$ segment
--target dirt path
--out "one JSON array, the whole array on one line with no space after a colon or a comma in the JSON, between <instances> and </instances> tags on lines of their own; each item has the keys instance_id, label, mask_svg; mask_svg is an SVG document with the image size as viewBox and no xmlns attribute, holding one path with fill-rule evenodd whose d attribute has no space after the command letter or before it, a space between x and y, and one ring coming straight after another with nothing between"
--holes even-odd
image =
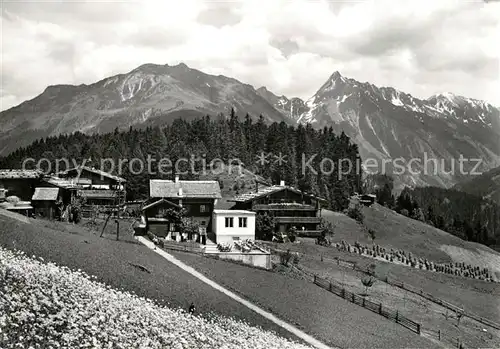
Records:
<instances>
[{"instance_id":1,"label":"dirt path","mask_svg":"<svg viewBox=\"0 0 500 349\"><path fill-rule=\"evenodd\" d=\"M170 254L161 249L157 249L153 243L147 239L139 236L137 240L170 262L197 278L208 285L221 292L240 303L259 314L295 335L314 347L324 349L330 349L330 347L326 345L295 327L279 319L275 316L250 302L244 299L209 279L191 267L182 262Z\"/></svg>"}]
</instances>

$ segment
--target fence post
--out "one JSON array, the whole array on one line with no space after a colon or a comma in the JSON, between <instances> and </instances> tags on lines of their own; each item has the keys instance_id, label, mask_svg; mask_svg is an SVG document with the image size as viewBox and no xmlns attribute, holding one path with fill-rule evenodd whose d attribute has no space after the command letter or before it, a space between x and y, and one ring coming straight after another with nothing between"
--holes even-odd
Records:
<instances>
[{"instance_id":1,"label":"fence post","mask_svg":"<svg viewBox=\"0 0 500 349\"><path fill-rule=\"evenodd\" d=\"M362 306L365 307L365 299L363 296Z\"/></svg>"},{"instance_id":2,"label":"fence post","mask_svg":"<svg viewBox=\"0 0 500 349\"><path fill-rule=\"evenodd\" d=\"M342 298L345 298L345 290L346 289L342 288L341 293Z\"/></svg>"},{"instance_id":3,"label":"fence post","mask_svg":"<svg viewBox=\"0 0 500 349\"><path fill-rule=\"evenodd\" d=\"M383 304L379 303L379 314L382 314L382 305Z\"/></svg>"},{"instance_id":4,"label":"fence post","mask_svg":"<svg viewBox=\"0 0 500 349\"><path fill-rule=\"evenodd\" d=\"M399 313L398 309L396 312L396 323L398 323L399 319L398 313Z\"/></svg>"},{"instance_id":5,"label":"fence post","mask_svg":"<svg viewBox=\"0 0 500 349\"><path fill-rule=\"evenodd\" d=\"M314 275L314 283L316 283L316 275Z\"/></svg>"},{"instance_id":6,"label":"fence post","mask_svg":"<svg viewBox=\"0 0 500 349\"><path fill-rule=\"evenodd\" d=\"M119 238L119 220L115 220L116 224L117 224L117 228L116 233L117 231L116 235L116 239L118 242Z\"/></svg>"},{"instance_id":7,"label":"fence post","mask_svg":"<svg viewBox=\"0 0 500 349\"><path fill-rule=\"evenodd\" d=\"M330 281L329 286L329 291L332 292L332 284Z\"/></svg>"},{"instance_id":8,"label":"fence post","mask_svg":"<svg viewBox=\"0 0 500 349\"><path fill-rule=\"evenodd\" d=\"M420 330L421 325L419 324L417 324L417 334L421 334L421 328Z\"/></svg>"},{"instance_id":9,"label":"fence post","mask_svg":"<svg viewBox=\"0 0 500 349\"><path fill-rule=\"evenodd\" d=\"M438 338L441 342L441 330L438 330Z\"/></svg>"},{"instance_id":10,"label":"fence post","mask_svg":"<svg viewBox=\"0 0 500 349\"><path fill-rule=\"evenodd\" d=\"M460 348L460 341L458 337L457 340L457 348Z\"/></svg>"}]
</instances>

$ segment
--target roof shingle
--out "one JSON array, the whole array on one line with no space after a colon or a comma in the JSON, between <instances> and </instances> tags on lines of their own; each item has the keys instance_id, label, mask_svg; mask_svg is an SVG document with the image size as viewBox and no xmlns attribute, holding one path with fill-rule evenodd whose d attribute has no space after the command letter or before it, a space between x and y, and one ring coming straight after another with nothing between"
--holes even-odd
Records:
<instances>
[{"instance_id":1,"label":"roof shingle","mask_svg":"<svg viewBox=\"0 0 500 349\"><path fill-rule=\"evenodd\" d=\"M0 169L0 179L35 179L40 177L41 176L41 172L37 170L29 170L9 169Z\"/></svg>"},{"instance_id":2,"label":"roof shingle","mask_svg":"<svg viewBox=\"0 0 500 349\"><path fill-rule=\"evenodd\" d=\"M41 201L56 201L58 197L59 192L59 188L52 188L36 187L35 190L34 195L33 193L32 201L40 200Z\"/></svg>"},{"instance_id":3,"label":"roof shingle","mask_svg":"<svg viewBox=\"0 0 500 349\"><path fill-rule=\"evenodd\" d=\"M273 185L273 186L263 188L258 190L258 192L251 192L240 195L228 200L234 202L246 202L251 201L264 196L287 189L288 190L301 194L301 190L288 186ZM321 201L326 201L326 199L318 197L313 194L309 193L305 193L303 194Z\"/></svg>"},{"instance_id":4,"label":"roof shingle","mask_svg":"<svg viewBox=\"0 0 500 349\"><path fill-rule=\"evenodd\" d=\"M216 181L192 181L180 180L177 182L170 180L151 179L150 182L150 197L155 198L208 198L217 199L222 198L219 183ZM182 187L182 195L179 195L179 191Z\"/></svg>"}]
</instances>

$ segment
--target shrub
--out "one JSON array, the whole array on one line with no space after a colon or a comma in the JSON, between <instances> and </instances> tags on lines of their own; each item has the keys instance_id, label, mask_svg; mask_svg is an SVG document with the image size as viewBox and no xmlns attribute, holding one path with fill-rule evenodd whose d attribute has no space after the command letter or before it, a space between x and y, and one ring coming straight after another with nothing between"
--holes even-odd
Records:
<instances>
[{"instance_id":1,"label":"shrub","mask_svg":"<svg viewBox=\"0 0 500 349\"><path fill-rule=\"evenodd\" d=\"M361 205L357 204L356 205L348 209L347 214L349 217L355 220L360 224L362 224L364 220L364 216L360 206Z\"/></svg>"},{"instance_id":2,"label":"shrub","mask_svg":"<svg viewBox=\"0 0 500 349\"><path fill-rule=\"evenodd\" d=\"M283 265L288 266L290 261L293 257L293 255L290 251L290 250L285 251L287 252L282 252L279 254L280 258L280 263Z\"/></svg>"},{"instance_id":3,"label":"shrub","mask_svg":"<svg viewBox=\"0 0 500 349\"><path fill-rule=\"evenodd\" d=\"M370 277L363 277L361 280L361 282L365 288L365 294L366 296L368 292L368 288L372 287L375 282L375 279L373 277L369 276Z\"/></svg>"}]
</instances>

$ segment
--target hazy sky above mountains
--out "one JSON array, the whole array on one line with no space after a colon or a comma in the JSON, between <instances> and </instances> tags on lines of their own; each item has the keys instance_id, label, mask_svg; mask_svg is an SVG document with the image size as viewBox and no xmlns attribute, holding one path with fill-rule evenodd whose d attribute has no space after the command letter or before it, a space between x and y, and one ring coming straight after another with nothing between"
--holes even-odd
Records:
<instances>
[{"instance_id":1,"label":"hazy sky above mountains","mask_svg":"<svg viewBox=\"0 0 500 349\"><path fill-rule=\"evenodd\" d=\"M383 86L391 86L422 98L445 91L486 100L500 107L499 59L500 55L500 2L458 0L420 1L383 0L357 1L280 0L218 1L197 0L125 1L99 1L28 2L3 0L1 4L2 58L0 110L7 109L39 94L49 85L92 83L109 76L130 71L143 63L174 64L181 62L210 74L222 74L259 87L263 85L276 94L308 99L336 69L345 76Z\"/></svg>"}]
</instances>

